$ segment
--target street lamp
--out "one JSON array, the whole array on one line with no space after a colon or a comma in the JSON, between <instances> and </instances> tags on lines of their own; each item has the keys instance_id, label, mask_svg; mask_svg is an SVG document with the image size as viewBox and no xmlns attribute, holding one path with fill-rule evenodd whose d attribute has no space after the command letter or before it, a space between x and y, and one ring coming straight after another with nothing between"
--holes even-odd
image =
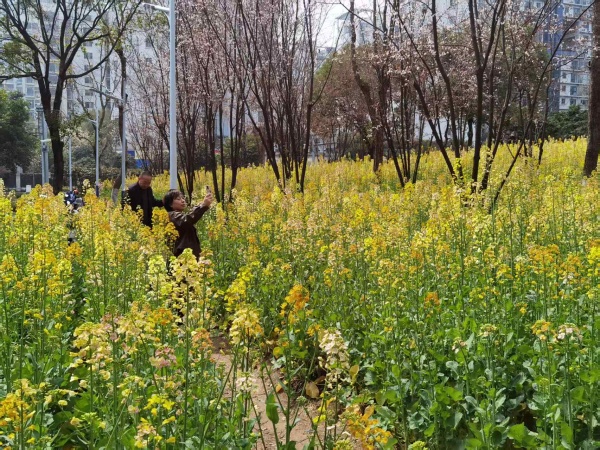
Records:
<instances>
[{"instance_id":1,"label":"street lamp","mask_svg":"<svg viewBox=\"0 0 600 450\"><path fill-rule=\"evenodd\" d=\"M95 170L95 193L98 198L100 193L99 159L99 148L98 150L99 142L99 125L98 114L98 110L96 107L95 114L95 120L87 119L94 125L95 131L95 165L96 163Z\"/></svg>"},{"instance_id":2,"label":"street lamp","mask_svg":"<svg viewBox=\"0 0 600 450\"><path fill-rule=\"evenodd\" d=\"M123 107L123 114L122 118L123 122L122 135L122 142L121 175L121 187L122 195L124 195L126 178L126 116L125 118L127 96L125 93L125 99L109 94L99 89L91 88L92 91L98 93L116 101ZM126 92L125 88L125 84L126 80L123 77L123 92ZM98 172L98 164L97 162L96 177L98 182L99 175ZM96 114L96 121L98 120Z\"/></svg>"},{"instance_id":3,"label":"street lamp","mask_svg":"<svg viewBox=\"0 0 600 450\"><path fill-rule=\"evenodd\" d=\"M46 144L51 142L51 139L39 139L42 146L42 185L49 183L49 174L48 151ZM44 135L45 137L45 132Z\"/></svg>"},{"instance_id":4,"label":"street lamp","mask_svg":"<svg viewBox=\"0 0 600 450\"><path fill-rule=\"evenodd\" d=\"M170 28L169 33L170 52L169 95L170 106L169 111L170 118L169 159L170 183L170 189L177 189L177 139L176 116L176 48L175 44L176 34L176 21L175 0L169 0L169 7L161 6L149 3L143 3L144 7L167 13L168 15Z\"/></svg>"},{"instance_id":5,"label":"street lamp","mask_svg":"<svg viewBox=\"0 0 600 450\"><path fill-rule=\"evenodd\" d=\"M43 115L43 106L39 106L35 109L37 110L38 124L38 129L40 137L41 147L41 159L42 179L41 184L43 185L49 182L49 170L48 153L48 149L46 143L51 142L51 139L46 139L46 130L45 119Z\"/></svg>"},{"instance_id":6,"label":"street lamp","mask_svg":"<svg viewBox=\"0 0 600 450\"><path fill-rule=\"evenodd\" d=\"M72 139L70 135L69 138L68 144L69 174L69 190L71 191L73 190L72 181Z\"/></svg>"},{"instance_id":7,"label":"street lamp","mask_svg":"<svg viewBox=\"0 0 600 450\"><path fill-rule=\"evenodd\" d=\"M73 192L72 177L72 138L69 134L68 141L68 162L69 166L68 169L69 191ZM67 111L67 119L70 119L70 113L71 112Z\"/></svg>"}]
</instances>

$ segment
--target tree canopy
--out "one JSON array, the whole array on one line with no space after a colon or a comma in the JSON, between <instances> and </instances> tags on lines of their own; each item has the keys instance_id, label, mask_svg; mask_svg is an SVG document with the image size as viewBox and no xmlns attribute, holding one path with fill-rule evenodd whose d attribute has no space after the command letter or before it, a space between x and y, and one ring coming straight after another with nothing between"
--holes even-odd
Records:
<instances>
[{"instance_id":1,"label":"tree canopy","mask_svg":"<svg viewBox=\"0 0 600 450\"><path fill-rule=\"evenodd\" d=\"M8 93L0 88L0 165L12 170L16 170L16 166L27 167L30 163L33 156L36 140L32 124L30 121L28 104L19 93Z\"/></svg>"},{"instance_id":2,"label":"tree canopy","mask_svg":"<svg viewBox=\"0 0 600 450\"><path fill-rule=\"evenodd\" d=\"M568 139L575 137L586 136L588 131L588 112L582 109L577 105L575 105L570 107L567 111L561 111L549 115L547 123L547 130L546 134L551 137L558 139Z\"/></svg>"}]
</instances>

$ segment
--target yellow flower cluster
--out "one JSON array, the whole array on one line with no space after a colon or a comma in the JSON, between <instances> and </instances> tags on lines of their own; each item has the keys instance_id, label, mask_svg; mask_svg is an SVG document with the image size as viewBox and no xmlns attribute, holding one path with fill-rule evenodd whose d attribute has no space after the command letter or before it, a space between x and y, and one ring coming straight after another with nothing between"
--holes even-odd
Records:
<instances>
[{"instance_id":1,"label":"yellow flower cluster","mask_svg":"<svg viewBox=\"0 0 600 450\"><path fill-rule=\"evenodd\" d=\"M240 269L237 276L226 291L224 295L225 298L227 311L234 312L237 306L241 303L245 302L246 298L248 285L252 279L253 275L256 271L258 263L254 262Z\"/></svg>"},{"instance_id":2,"label":"yellow flower cluster","mask_svg":"<svg viewBox=\"0 0 600 450\"><path fill-rule=\"evenodd\" d=\"M260 323L260 317L257 309L248 305L243 305L237 309L233 317L232 323L229 331L230 341L233 345L239 345L241 344L248 345L251 340L263 334L263 329Z\"/></svg>"},{"instance_id":3,"label":"yellow flower cluster","mask_svg":"<svg viewBox=\"0 0 600 450\"><path fill-rule=\"evenodd\" d=\"M555 334L555 331L551 329L552 324L550 322L540 319L535 322L532 326L532 330L533 334L537 336L541 341L548 341L549 338Z\"/></svg>"},{"instance_id":4,"label":"yellow flower cluster","mask_svg":"<svg viewBox=\"0 0 600 450\"><path fill-rule=\"evenodd\" d=\"M304 310L309 300L309 293L302 285L297 284L292 287L281 306L280 316L285 319L289 325L293 325L298 319L298 314Z\"/></svg>"},{"instance_id":5,"label":"yellow flower cluster","mask_svg":"<svg viewBox=\"0 0 600 450\"><path fill-rule=\"evenodd\" d=\"M368 406L362 414L358 405L352 405L342 414L342 418L345 419L348 429L352 436L360 441L364 449L373 450L378 446L384 446L392 436L390 432L380 427L379 420L371 418L375 410L373 405Z\"/></svg>"}]
</instances>

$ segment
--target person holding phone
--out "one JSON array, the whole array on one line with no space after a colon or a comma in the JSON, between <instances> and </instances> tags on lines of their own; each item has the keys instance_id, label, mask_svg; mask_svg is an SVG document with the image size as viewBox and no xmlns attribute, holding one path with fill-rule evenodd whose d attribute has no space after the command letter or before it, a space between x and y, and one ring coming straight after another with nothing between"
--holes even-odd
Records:
<instances>
[{"instance_id":1,"label":"person holding phone","mask_svg":"<svg viewBox=\"0 0 600 450\"><path fill-rule=\"evenodd\" d=\"M200 255L201 251L200 242L195 225L209 208L213 201L213 196L208 186L203 202L193 207L190 211L186 213L185 209L187 205L184 194L177 190L171 190L164 196L163 201L164 206L168 213L170 221L173 223L178 233L178 237L175 241L173 249L173 254L177 257L187 248L191 249L197 259Z\"/></svg>"}]
</instances>

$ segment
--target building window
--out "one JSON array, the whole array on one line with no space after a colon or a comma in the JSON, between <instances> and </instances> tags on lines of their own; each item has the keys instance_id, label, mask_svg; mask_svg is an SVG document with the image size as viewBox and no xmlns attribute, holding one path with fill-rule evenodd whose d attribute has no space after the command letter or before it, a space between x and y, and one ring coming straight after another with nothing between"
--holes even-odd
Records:
<instances>
[{"instance_id":1,"label":"building window","mask_svg":"<svg viewBox=\"0 0 600 450\"><path fill-rule=\"evenodd\" d=\"M85 77L84 79L84 83L87 84L92 84L92 78L90 77Z\"/></svg>"},{"instance_id":2,"label":"building window","mask_svg":"<svg viewBox=\"0 0 600 450\"><path fill-rule=\"evenodd\" d=\"M86 109L93 109L94 107L94 103L92 102L84 102L84 105Z\"/></svg>"},{"instance_id":3,"label":"building window","mask_svg":"<svg viewBox=\"0 0 600 450\"><path fill-rule=\"evenodd\" d=\"M570 105L575 105L576 103L576 99L570 99Z\"/></svg>"},{"instance_id":4,"label":"building window","mask_svg":"<svg viewBox=\"0 0 600 450\"><path fill-rule=\"evenodd\" d=\"M564 85L561 85L561 92L566 92L566 85L562 84Z\"/></svg>"},{"instance_id":5,"label":"building window","mask_svg":"<svg viewBox=\"0 0 600 450\"><path fill-rule=\"evenodd\" d=\"M32 87L27 87L27 96L34 96L34 88Z\"/></svg>"},{"instance_id":6,"label":"building window","mask_svg":"<svg viewBox=\"0 0 600 450\"><path fill-rule=\"evenodd\" d=\"M564 105L566 104L566 99L564 98L561 99L561 104Z\"/></svg>"},{"instance_id":7,"label":"building window","mask_svg":"<svg viewBox=\"0 0 600 450\"><path fill-rule=\"evenodd\" d=\"M93 58L93 53L90 52L85 54L85 58L88 60L92 60Z\"/></svg>"},{"instance_id":8,"label":"building window","mask_svg":"<svg viewBox=\"0 0 600 450\"><path fill-rule=\"evenodd\" d=\"M152 58L149 57L145 59L146 64L151 65L152 63Z\"/></svg>"},{"instance_id":9,"label":"building window","mask_svg":"<svg viewBox=\"0 0 600 450\"><path fill-rule=\"evenodd\" d=\"M570 89L570 95L577 95L577 86L571 86Z\"/></svg>"},{"instance_id":10,"label":"building window","mask_svg":"<svg viewBox=\"0 0 600 450\"><path fill-rule=\"evenodd\" d=\"M152 48L152 38L149 36L148 35L145 39L145 47L148 48ZM452 3L452 0L451 1Z\"/></svg>"},{"instance_id":11,"label":"building window","mask_svg":"<svg viewBox=\"0 0 600 450\"><path fill-rule=\"evenodd\" d=\"M581 100L581 105L586 106L587 104L587 100Z\"/></svg>"},{"instance_id":12,"label":"building window","mask_svg":"<svg viewBox=\"0 0 600 450\"><path fill-rule=\"evenodd\" d=\"M86 96L92 96L94 95L93 91L89 90L86 90L85 93Z\"/></svg>"}]
</instances>

